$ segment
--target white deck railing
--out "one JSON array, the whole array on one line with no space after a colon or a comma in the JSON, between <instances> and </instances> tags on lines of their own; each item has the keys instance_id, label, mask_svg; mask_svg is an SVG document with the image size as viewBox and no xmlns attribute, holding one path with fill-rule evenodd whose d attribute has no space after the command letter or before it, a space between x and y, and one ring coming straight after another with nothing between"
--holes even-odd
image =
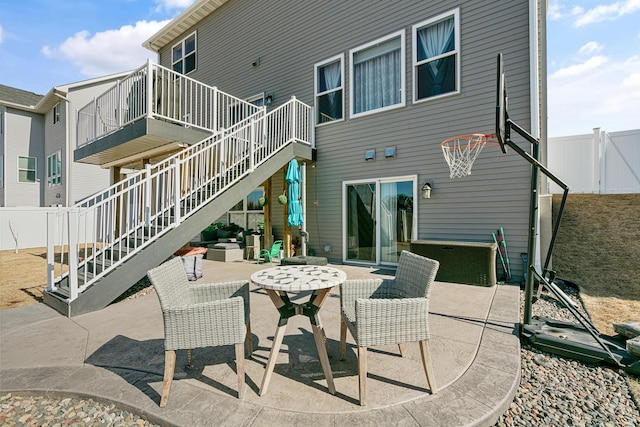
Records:
<instances>
[{"instance_id":1,"label":"white deck railing","mask_svg":"<svg viewBox=\"0 0 640 427\"><path fill-rule=\"evenodd\" d=\"M151 165L116 184L68 209L48 215L47 250L48 276L47 291L55 291L62 279L66 277L70 301L75 299L82 291L119 265L181 223L291 142L313 145L312 126L313 115L310 107L293 98L289 102L267 114L262 109L238 122L227 130L204 140L155 165Z\"/></svg>"},{"instance_id":2,"label":"white deck railing","mask_svg":"<svg viewBox=\"0 0 640 427\"><path fill-rule=\"evenodd\" d=\"M149 62L118 82L110 89L83 107L78 111L77 134L77 148L89 144L134 122L143 118L156 118L187 126L211 131L215 134L258 112L260 108L248 102L232 96L184 75L148 61Z\"/></svg>"}]
</instances>

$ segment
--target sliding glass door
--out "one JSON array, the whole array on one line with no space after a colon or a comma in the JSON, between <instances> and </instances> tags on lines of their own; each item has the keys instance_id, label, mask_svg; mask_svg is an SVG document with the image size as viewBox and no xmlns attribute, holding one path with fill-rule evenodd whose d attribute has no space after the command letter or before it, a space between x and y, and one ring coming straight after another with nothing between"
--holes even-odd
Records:
<instances>
[{"instance_id":1,"label":"sliding glass door","mask_svg":"<svg viewBox=\"0 0 640 427\"><path fill-rule=\"evenodd\" d=\"M380 179L361 182L350 182L344 184L344 199L345 203L344 232L345 261L349 261L376 264L397 264L400 252L404 249L409 249L409 244L415 235L415 220L414 199L416 195L416 177L403 177L402 178Z\"/></svg>"}]
</instances>

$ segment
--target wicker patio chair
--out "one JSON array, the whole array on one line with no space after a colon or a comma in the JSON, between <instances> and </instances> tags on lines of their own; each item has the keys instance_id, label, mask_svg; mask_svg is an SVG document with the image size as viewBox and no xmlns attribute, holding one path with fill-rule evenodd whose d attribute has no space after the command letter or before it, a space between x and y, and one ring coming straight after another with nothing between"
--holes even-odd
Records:
<instances>
[{"instance_id":1,"label":"wicker patio chair","mask_svg":"<svg viewBox=\"0 0 640 427\"><path fill-rule=\"evenodd\" d=\"M159 298L164 320L165 352L165 364L163 385L161 394L160 407L166 406L172 384L176 359L176 350L187 349L187 367L191 364L192 349L212 346L235 345L236 367L238 378L238 397L243 399L245 384L244 361L244 345L246 341L248 354L252 353L249 313L249 284L247 280L240 281L203 284L189 283L180 257L176 257L147 272L147 276L153 285Z\"/></svg>"},{"instance_id":2,"label":"wicker patio chair","mask_svg":"<svg viewBox=\"0 0 640 427\"><path fill-rule=\"evenodd\" d=\"M341 285L341 314L340 359L344 360L346 345L346 332L348 328L357 346L359 382L359 397L361 406L366 404L367 348L373 346L398 344L402 357L405 353L403 343L419 341L422 361L431 394L437 392L428 347L429 334L428 319L429 300L431 287L439 267L439 262L402 250L395 279L360 279L348 280Z\"/></svg>"}]
</instances>

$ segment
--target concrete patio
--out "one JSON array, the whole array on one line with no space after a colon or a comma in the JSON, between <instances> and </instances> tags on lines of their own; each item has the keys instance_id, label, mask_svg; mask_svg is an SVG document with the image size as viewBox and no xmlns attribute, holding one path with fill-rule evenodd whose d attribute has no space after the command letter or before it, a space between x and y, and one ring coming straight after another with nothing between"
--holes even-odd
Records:
<instances>
[{"instance_id":1,"label":"concrete patio","mask_svg":"<svg viewBox=\"0 0 640 427\"><path fill-rule=\"evenodd\" d=\"M438 393L433 396L428 388L416 343L407 345L408 357L400 358L397 346L371 349L368 362L368 406L358 405L358 381L356 353L349 335L346 360L338 361L339 325L339 288L333 288L328 300L320 312L329 343L336 395L329 394L321 368L308 319L300 316L290 319L268 393L259 397L259 389L279 315L264 291L252 285L251 314L254 353L246 362L246 390L244 400L237 400L236 393L237 379L232 346L194 350L194 369L184 370L185 351L179 351L175 377L167 408L158 407L164 364L163 329L160 307L155 293L123 301L96 312L68 319L42 304L0 311L0 390L69 397L78 396L113 402L158 424L179 426L238 425L266 426L323 425L374 425L441 426L492 425L507 408L515 395L520 380L520 346L517 334L519 319L519 287L510 285L484 287L435 282L430 303L431 351ZM271 266L246 262L219 262L204 260L202 282L248 279L253 272ZM391 277L394 271L342 265L332 265L346 272L348 278Z\"/></svg>"}]
</instances>

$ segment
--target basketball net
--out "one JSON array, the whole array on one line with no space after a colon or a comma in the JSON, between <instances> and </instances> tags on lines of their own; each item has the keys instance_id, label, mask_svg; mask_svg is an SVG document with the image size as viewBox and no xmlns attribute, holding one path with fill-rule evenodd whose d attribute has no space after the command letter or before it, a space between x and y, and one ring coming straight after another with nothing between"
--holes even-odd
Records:
<instances>
[{"instance_id":1,"label":"basketball net","mask_svg":"<svg viewBox=\"0 0 640 427\"><path fill-rule=\"evenodd\" d=\"M495 139L495 134L467 134L453 137L444 141L440 144L446 161L450 170L450 178L460 178L470 175L473 164L475 160L486 145L497 145L498 143Z\"/></svg>"}]
</instances>

